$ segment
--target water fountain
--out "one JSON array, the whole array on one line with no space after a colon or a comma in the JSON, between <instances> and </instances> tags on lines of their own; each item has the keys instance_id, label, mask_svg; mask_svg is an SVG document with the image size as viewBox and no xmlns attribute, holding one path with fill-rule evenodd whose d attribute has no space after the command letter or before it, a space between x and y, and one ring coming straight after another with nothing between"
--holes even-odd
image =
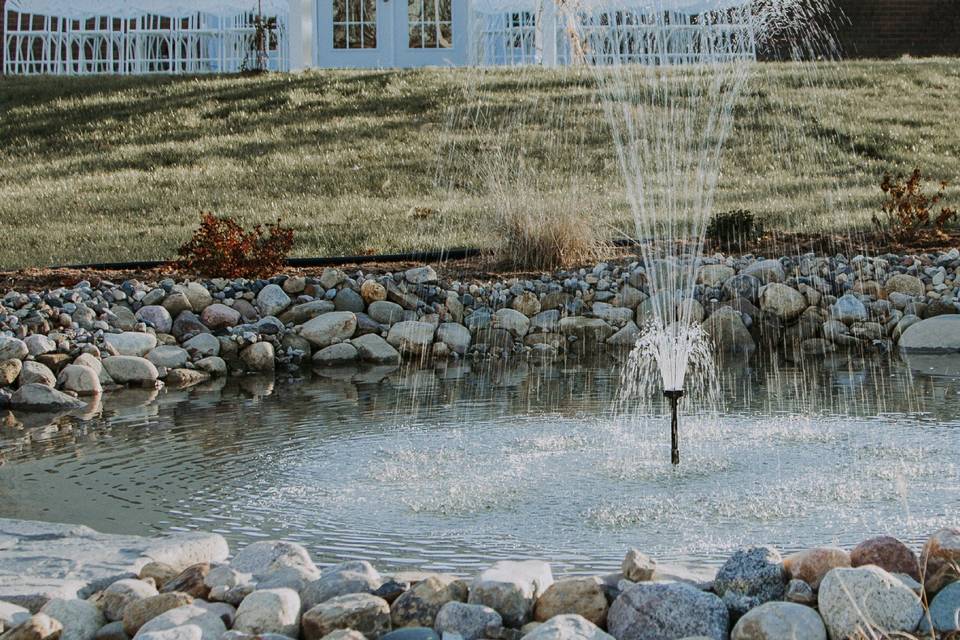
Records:
<instances>
[{"instance_id":1,"label":"water fountain","mask_svg":"<svg viewBox=\"0 0 960 640\"><path fill-rule=\"evenodd\" d=\"M797 46L791 38L805 24L817 24L829 7L820 0L648 0L640 10L634 1L629 12L612 11L606 1L600 10L594 0L573 0L559 5L574 53L593 74L611 132L633 219L640 257L646 270L650 298L643 308L648 318L624 372L624 392L650 394L657 380L671 411L671 462L679 464L678 406L685 393L685 378L690 374L698 391L710 389L714 367L707 337L698 325L704 310L694 298L697 274L720 172L723 146L733 127L735 107L756 62L757 48L785 35L797 58L806 55L817 39L805 35Z\"/></svg>"}]
</instances>

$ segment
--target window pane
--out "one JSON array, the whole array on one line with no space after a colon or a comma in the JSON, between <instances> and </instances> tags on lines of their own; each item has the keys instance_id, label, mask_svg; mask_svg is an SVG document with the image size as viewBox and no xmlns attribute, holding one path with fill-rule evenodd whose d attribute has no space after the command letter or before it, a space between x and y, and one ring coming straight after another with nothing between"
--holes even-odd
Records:
<instances>
[{"instance_id":1,"label":"window pane","mask_svg":"<svg viewBox=\"0 0 960 640\"><path fill-rule=\"evenodd\" d=\"M410 48L450 48L452 44L452 0L408 0L408 18L409 22L408 39Z\"/></svg>"},{"instance_id":2,"label":"window pane","mask_svg":"<svg viewBox=\"0 0 960 640\"><path fill-rule=\"evenodd\" d=\"M335 24L333 28L333 47L336 49L343 49L347 48L347 44L346 39L347 35L346 26L342 24L337 25Z\"/></svg>"}]
</instances>

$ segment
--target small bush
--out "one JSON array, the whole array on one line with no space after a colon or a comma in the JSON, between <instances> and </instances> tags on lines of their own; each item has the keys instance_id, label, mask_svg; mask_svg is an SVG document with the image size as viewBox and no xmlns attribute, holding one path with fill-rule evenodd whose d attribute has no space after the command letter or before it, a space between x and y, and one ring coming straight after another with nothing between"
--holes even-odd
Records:
<instances>
[{"instance_id":1,"label":"small bush","mask_svg":"<svg viewBox=\"0 0 960 640\"><path fill-rule=\"evenodd\" d=\"M273 275L282 269L293 244L293 230L282 226L279 218L276 223L265 227L258 224L248 232L232 218L215 216L211 213L202 213L200 225L189 242L181 246L178 251L180 268L211 277L246 277L253 278Z\"/></svg>"},{"instance_id":2,"label":"small bush","mask_svg":"<svg viewBox=\"0 0 960 640\"><path fill-rule=\"evenodd\" d=\"M540 211L525 211L521 209L511 209L500 214L498 219L500 242L497 247L496 255L500 263L507 267L520 270L546 271L593 262L601 256L605 245L597 236L593 225L584 217L573 212L547 213Z\"/></svg>"},{"instance_id":3,"label":"small bush","mask_svg":"<svg viewBox=\"0 0 960 640\"><path fill-rule=\"evenodd\" d=\"M756 221L753 213L744 209L739 209L726 212L717 213L712 217L706 230L706 237L721 246L729 248L739 248L747 241L759 238L763 232L762 224Z\"/></svg>"},{"instance_id":4,"label":"small bush","mask_svg":"<svg viewBox=\"0 0 960 640\"><path fill-rule=\"evenodd\" d=\"M920 169L916 167L910 177L905 181L901 175L894 179L889 173L885 174L880 186L886 197L881 206L881 216L873 215L873 223L878 229L893 239L900 241L906 241L926 239L931 235L937 238L946 238L945 226L957 217L957 209L940 205L939 211L934 210L942 199L948 183L944 181L940 182L939 189L932 197L924 193L923 177Z\"/></svg>"}]
</instances>

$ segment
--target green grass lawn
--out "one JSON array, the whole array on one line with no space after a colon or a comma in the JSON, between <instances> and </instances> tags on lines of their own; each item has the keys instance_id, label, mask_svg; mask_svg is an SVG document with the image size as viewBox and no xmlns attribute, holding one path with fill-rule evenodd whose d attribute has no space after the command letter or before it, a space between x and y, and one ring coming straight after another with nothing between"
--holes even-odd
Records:
<instances>
[{"instance_id":1,"label":"green grass lawn","mask_svg":"<svg viewBox=\"0 0 960 640\"><path fill-rule=\"evenodd\" d=\"M304 256L496 245L496 218L504 200L543 211L576 210L614 235L632 229L608 129L587 72L574 70L464 70L330 71L257 77L41 78L0 77L0 267L26 267L80 262L170 258L196 225L202 209L235 216L247 224L281 218L296 230L295 255ZM715 209L750 208L771 229L814 232L865 229L880 200L879 182L884 171L907 172L919 165L929 177L960 182L960 59L803 65L759 64L737 108L737 124L727 144ZM949 199L960 205L960 190L951 186Z\"/></svg>"}]
</instances>

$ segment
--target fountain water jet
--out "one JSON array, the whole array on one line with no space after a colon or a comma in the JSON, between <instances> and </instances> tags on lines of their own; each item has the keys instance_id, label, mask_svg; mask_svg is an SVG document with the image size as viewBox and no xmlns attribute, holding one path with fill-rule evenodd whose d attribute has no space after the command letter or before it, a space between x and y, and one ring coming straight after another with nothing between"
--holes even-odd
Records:
<instances>
[{"instance_id":1,"label":"fountain water jet","mask_svg":"<svg viewBox=\"0 0 960 640\"><path fill-rule=\"evenodd\" d=\"M627 396L636 391L651 392L652 381L660 379L662 392L671 405L671 462L678 464L678 407L688 369L696 369L709 380L713 365L707 338L697 324L696 280L722 163L722 149L733 127L734 109L756 63L756 48L784 36L796 55L804 55L808 41L802 27L830 11L829 0L704 0L647 0L630 4L642 17L596 10L596 0L567 0L558 4L573 42L572 51L592 70L610 129L631 212L650 295L646 308L651 319L640 335L624 373L624 391ZM632 52L639 47L646 55L644 64L633 64ZM749 37L728 27L739 24L750 24ZM673 37L685 29L698 32L697 37ZM638 37L637 20L644 27Z\"/></svg>"}]
</instances>

